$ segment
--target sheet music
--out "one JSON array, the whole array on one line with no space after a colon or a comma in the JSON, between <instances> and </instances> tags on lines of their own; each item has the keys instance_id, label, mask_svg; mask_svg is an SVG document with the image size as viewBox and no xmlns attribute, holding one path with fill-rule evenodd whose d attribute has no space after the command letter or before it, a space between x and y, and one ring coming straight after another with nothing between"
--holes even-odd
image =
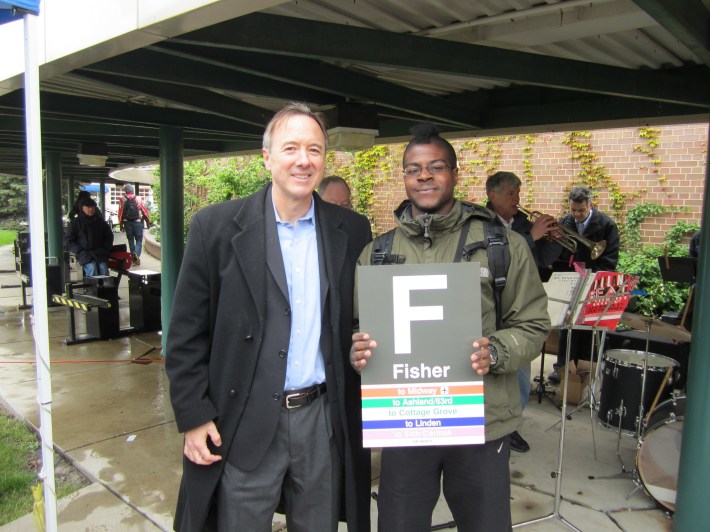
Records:
<instances>
[{"instance_id":1,"label":"sheet music","mask_svg":"<svg viewBox=\"0 0 710 532\"><path fill-rule=\"evenodd\" d=\"M543 284L548 296L548 312L552 327L562 327L566 322L570 307L571 302L574 301L574 296L579 284L583 277L579 272L554 272L548 281Z\"/></svg>"}]
</instances>

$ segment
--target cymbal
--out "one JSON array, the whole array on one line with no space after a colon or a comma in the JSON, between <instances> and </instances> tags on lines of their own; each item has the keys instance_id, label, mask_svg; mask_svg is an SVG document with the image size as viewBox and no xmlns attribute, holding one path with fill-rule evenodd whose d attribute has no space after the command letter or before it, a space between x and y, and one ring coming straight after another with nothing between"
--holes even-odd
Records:
<instances>
[{"instance_id":1,"label":"cymbal","mask_svg":"<svg viewBox=\"0 0 710 532\"><path fill-rule=\"evenodd\" d=\"M645 332L649 331L653 335L681 342L690 342L691 338L691 333L683 328L664 322L654 318L628 312L624 312L621 317L620 323L636 330Z\"/></svg>"}]
</instances>

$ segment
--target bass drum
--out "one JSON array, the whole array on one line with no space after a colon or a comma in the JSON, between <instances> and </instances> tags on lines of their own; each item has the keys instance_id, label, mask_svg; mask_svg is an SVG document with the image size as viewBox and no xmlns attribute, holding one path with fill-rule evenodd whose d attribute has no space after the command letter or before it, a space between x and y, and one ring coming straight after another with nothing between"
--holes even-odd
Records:
<instances>
[{"instance_id":1,"label":"bass drum","mask_svg":"<svg viewBox=\"0 0 710 532\"><path fill-rule=\"evenodd\" d=\"M662 403L652 412L637 454L636 465L644 489L659 505L668 510L674 512L675 505L685 406L686 398L680 395Z\"/></svg>"}]
</instances>

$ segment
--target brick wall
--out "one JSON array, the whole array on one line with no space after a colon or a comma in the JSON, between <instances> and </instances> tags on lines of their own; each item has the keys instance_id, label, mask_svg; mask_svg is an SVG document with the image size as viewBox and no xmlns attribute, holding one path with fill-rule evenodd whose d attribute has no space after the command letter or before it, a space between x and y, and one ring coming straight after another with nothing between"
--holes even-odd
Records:
<instances>
[{"instance_id":1,"label":"brick wall","mask_svg":"<svg viewBox=\"0 0 710 532\"><path fill-rule=\"evenodd\" d=\"M589 152L595 156L594 165L599 165L611 184L616 184L621 192L632 195L625 203L625 210L640 202L652 202L667 206L688 207L689 213L668 214L646 220L640 227L644 243L660 243L666 230L680 220L700 224L708 141L708 124L687 124L655 127L651 139L641 137L642 128L605 129L592 131L590 137L582 140L589 143ZM522 180L521 202L529 208L558 216L565 214L566 193L572 185L584 182L579 176L583 165L572 157L577 152L565 143L570 132L556 132L530 135L470 138L451 141L459 157L459 187L463 198L478 202L485 201L485 181L488 175L498 170L514 171ZM375 227L378 232L394 227L392 212L405 197L401 169L403 144L388 145L388 154L375 169L375 202L373 207ZM597 204L602 211L616 218L610 206L609 188L601 183L595 190ZM353 154L338 153L325 174L339 173L343 166L352 165ZM650 149L648 140L657 140L657 147ZM531 174L530 185L526 181L526 167Z\"/></svg>"}]
</instances>

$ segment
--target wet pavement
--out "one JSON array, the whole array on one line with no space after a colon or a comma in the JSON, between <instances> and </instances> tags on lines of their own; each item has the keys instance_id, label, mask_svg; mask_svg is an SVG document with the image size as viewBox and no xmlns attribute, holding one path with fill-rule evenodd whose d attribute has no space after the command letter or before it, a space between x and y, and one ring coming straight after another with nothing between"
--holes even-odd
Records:
<instances>
[{"instance_id":1,"label":"wet pavement","mask_svg":"<svg viewBox=\"0 0 710 532\"><path fill-rule=\"evenodd\" d=\"M48 310L53 401L52 408L54 443L93 483L58 502L59 530L170 530L181 471L182 437L178 434L169 402L159 333L138 333L115 339L67 346L64 341L69 336L66 307L52 307ZM588 407L576 412L566 424L560 498L555 498L556 480L551 473L557 470L560 435L560 411L548 399L533 396L524 414L522 434L532 447L528 453L510 455L513 523L551 515L550 519L523 528L532 531L567 530L562 517L580 530L671 531L673 522L631 478L591 480L587 477L613 475L622 472L622 461L627 471L634 471L638 444L633 436L618 433L601 425ZM0 249L0 399L11 411L37 425L38 414L31 310L16 310L22 300L11 246ZM119 292L121 328L129 328L127 278L122 279ZM0 532L33 530L31 515L1 527ZM442 497L435 512L433 525L447 524L453 520ZM140 269L160 271L160 262L144 252ZM377 491L378 453L373 456L373 491ZM275 516L273 530L285 529L283 516ZM81 312L77 312L78 332L83 331ZM546 367L551 368L554 357L546 355ZM372 503L372 520L376 523L376 503ZM533 364L533 376L539 371L539 359ZM124 235L118 233L116 240L119 244Z\"/></svg>"}]
</instances>

